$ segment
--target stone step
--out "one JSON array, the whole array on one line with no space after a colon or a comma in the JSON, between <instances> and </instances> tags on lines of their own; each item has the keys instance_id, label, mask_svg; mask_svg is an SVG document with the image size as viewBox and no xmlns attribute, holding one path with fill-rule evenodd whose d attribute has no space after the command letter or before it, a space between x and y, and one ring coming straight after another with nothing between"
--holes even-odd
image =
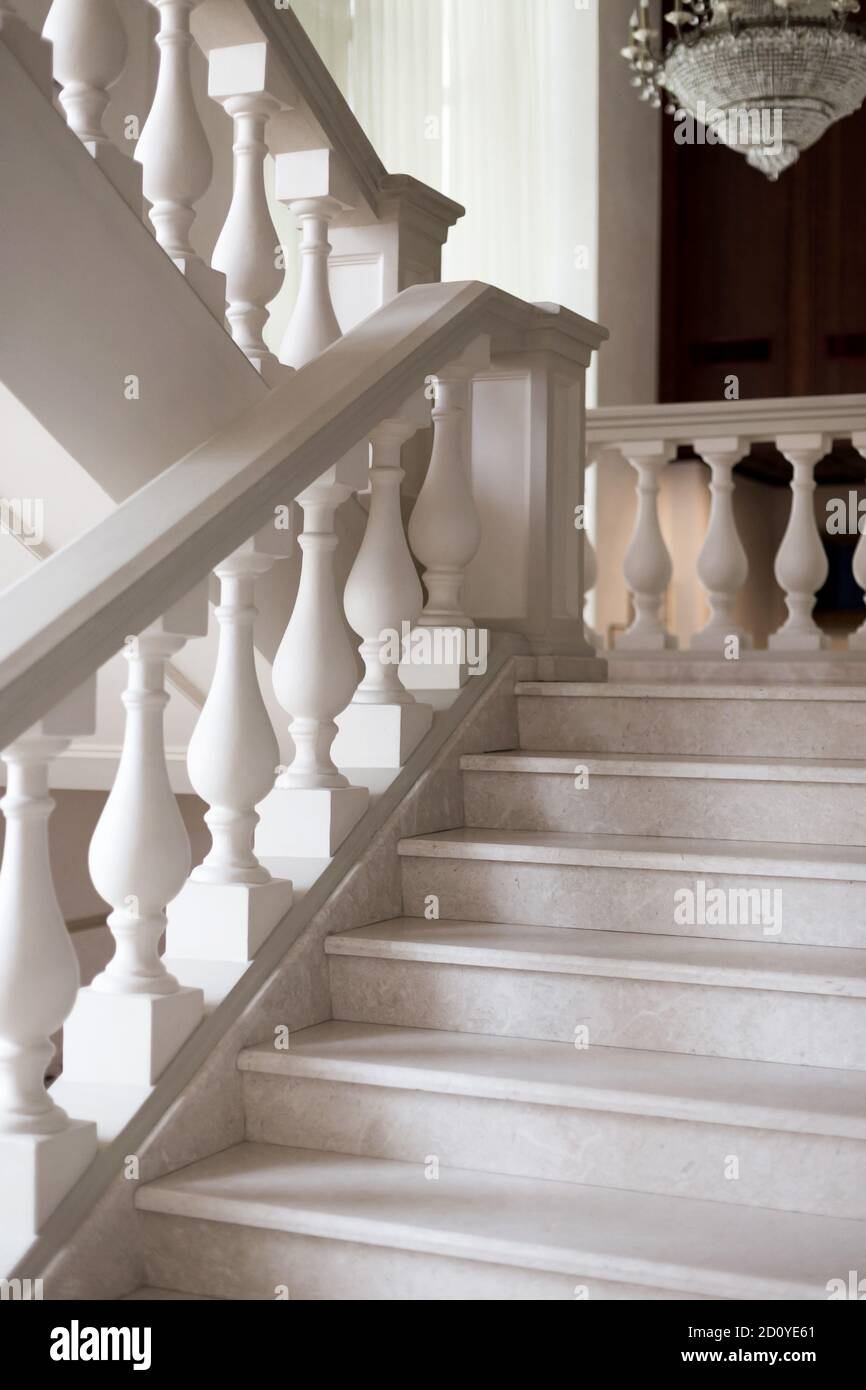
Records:
<instances>
[{"instance_id":1,"label":"stone step","mask_svg":"<svg viewBox=\"0 0 866 1390\"><path fill-rule=\"evenodd\" d=\"M861 1073L602 1047L581 1049L562 1043L332 1021L292 1034L288 1052L265 1043L239 1054L248 1140L408 1161L434 1154L449 1166L866 1220L866 1089Z\"/></svg>"},{"instance_id":2,"label":"stone step","mask_svg":"<svg viewBox=\"0 0 866 1390\"><path fill-rule=\"evenodd\" d=\"M739 659L727 660L719 655L698 651L671 651L654 654L637 654L613 650L604 652L610 680L617 682L681 684L686 683L714 684L724 686L733 684L810 686L819 685L866 686L866 652L832 650L801 654L759 650L742 650ZM566 678L566 673L557 674L560 679Z\"/></svg>"},{"instance_id":3,"label":"stone step","mask_svg":"<svg viewBox=\"0 0 866 1390\"><path fill-rule=\"evenodd\" d=\"M401 841L404 912L415 917L437 909L441 918L622 931L644 931L662 935L705 937L866 948L866 849L851 846L794 844L680 837L465 828Z\"/></svg>"},{"instance_id":4,"label":"stone step","mask_svg":"<svg viewBox=\"0 0 866 1390\"><path fill-rule=\"evenodd\" d=\"M327 938L334 1016L340 1020L566 1042L849 1069L866 1069L866 958L860 952L762 942L691 940L645 934L402 918Z\"/></svg>"},{"instance_id":5,"label":"stone step","mask_svg":"<svg viewBox=\"0 0 866 1390\"><path fill-rule=\"evenodd\" d=\"M122 1301L213 1301L206 1295L181 1292L172 1289L156 1288L149 1286L143 1286L123 1297Z\"/></svg>"},{"instance_id":6,"label":"stone step","mask_svg":"<svg viewBox=\"0 0 866 1390\"><path fill-rule=\"evenodd\" d=\"M731 1207L726 1204L468 1171L441 1165L437 1174L429 1161L411 1163L244 1143L139 1188L135 1203L144 1216L147 1267L151 1283L223 1298L290 1299L571 1300L584 1297L824 1300L829 1282L862 1265L866 1226L856 1221Z\"/></svg>"},{"instance_id":7,"label":"stone step","mask_svg":"<svg viewBox=\"0 0 866 1390\"><path fill-rule=\"evenodd\" d=\"M516 685L520 747L531 750L636 753L642 755L711 755L724 757L799 758L846 760L861 757L866 716L866 686L720 686L607 683L520 682Z\"/></svg>"},{"instance_id":8,"label":"stone step","mask_svg":"<svg viewBox=\"0 0 866 1390\"><path fill-rule=\"evenodd\" d=\"M614 753L496 752L462 757L466 826L498 829L684 837L866 846L866 761L823 762L819 760L657 756Z\"/></svg>"}]
</instances>

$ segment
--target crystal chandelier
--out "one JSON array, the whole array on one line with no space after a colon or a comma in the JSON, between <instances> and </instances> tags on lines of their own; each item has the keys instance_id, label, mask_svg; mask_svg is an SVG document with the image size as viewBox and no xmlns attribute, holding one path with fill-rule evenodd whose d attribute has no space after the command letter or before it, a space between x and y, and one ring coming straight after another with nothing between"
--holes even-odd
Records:
<instances>
[{"instance_id":1,"label":"crystal chandelier","mask_svg":"<svg viewBox=\"0 0 866 1390\"><path fill-rule=\"evenodd\" d=\"M749 163L774 181L836 121L856 111L866 95L866 38L847 21L861 9L858 0L674 0L675 8L663 16L672 33L666 45L651 24L649 0L642 0L631 20L629 45L621 51L632 69L632 82L645 101L674 115L683 133L675 133L679 142L723 143L743 154Z\"/></svg>"}]
</instances>

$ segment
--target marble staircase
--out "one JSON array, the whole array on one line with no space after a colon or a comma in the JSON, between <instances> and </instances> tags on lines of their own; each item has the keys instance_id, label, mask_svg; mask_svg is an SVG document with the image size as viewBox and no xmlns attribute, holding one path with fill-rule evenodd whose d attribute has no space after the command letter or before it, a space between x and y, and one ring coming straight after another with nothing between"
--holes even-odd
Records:
<instances>
[{"instance_id":1,"label":"marble staircase","mask_svg":"<svg viewBox=\"0 0 866 1390\"><path fill-rule=\"evenodd\" d=\"M240 1053L247 1141L143 1186L137 1195L151 1289L215 1298L504 1300L621 1299L817 1300L866 1262L866 936L862 793L866 763L853 756L866 691L857 688L568 685L518 684L519 749L463 756L465 828L400 842L405 917L327 937L333 1019L293 1035L285 1052L266 1042ZM726 905L775 904L770 918L690 923L675 912L676 894L700 881Z\"/></svg>"}]
</instances>

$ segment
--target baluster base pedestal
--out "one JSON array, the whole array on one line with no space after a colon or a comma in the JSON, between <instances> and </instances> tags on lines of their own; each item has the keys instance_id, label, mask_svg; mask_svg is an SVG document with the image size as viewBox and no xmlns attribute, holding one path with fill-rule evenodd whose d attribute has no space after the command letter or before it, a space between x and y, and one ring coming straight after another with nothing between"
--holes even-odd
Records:
<instances>
[{"instance_id":1,"label":"baluster base pedestal","mask_svg":"<svg viewBox=\"0 0 866 1390\"><path fill-rule=\"evenodd\" d=\"M674 635L661 631L656 633L643 631L626 631L615 635L613 646L616 651L624 651L637 653L646 652L674 651L678 649L678 640Z\"/></svg>"},{"instance_id":2,"label":"baluster base pedestal","mask_svg":"<svg viewBox=\"0 0 866 1390\"><path fill-rule=\"evenodd\" d=\"M433 709L431 705L414 702L410 704L351 704L336 720L339 732L332 749L332 756L341 768L379 768L398 769L404 766L411 754L431 729L433 721Z\"/></svg>"},{"instance_id":3,"label":"baluster base pedestal","mask_svg":"<svg viewBox=\"0 0 866 1390\"><path fill-rule=\"evenodd\" d=\"M740 651L751 650L752 642L751 636L735 625L725 629L704 629L694 634L689 641L689 650L695 651L714 652L724 656L725 647L732 637L738 640Z\"/></svg>"},{"instance_id":4,"label":"baluster base pedestal","mask_svg":"<svg viewBox=\"0 0 866 1390\"><path fill-rule=\"evenodd\" d=\"M420 625L411 631L403 646L403 660L399 668L399 678L404 687L411 691L440 690L460 690L472 674L485 674L490 644L489 633L486 629Z\"/></svg>"},{"instance_id":5,"label":"baluster base pedestal","mask_svg":"<svg viewBox=\"0 0 866 1390\"><path fill-rule=\"evenodd\" d=\"M814 632L787 632L783 629L771 635L768 640L768 650L778 652L815 652L828 649L831 645L831 638L816 628Z\"/></svg>"},{"instance_id":6,"label":"baluster base pedestal","mask_svg":"<svg viewBox=\"0 0 866 1390\"><path fill-rule=\"evenodd\" d=\"M169 906L165 956L175 959L220 961L241 963L251 961L278 923L292 906L293 890L291 881L276 878L269 883L253 885L204 883L190 880Z\"/></svg>"},{"instance_id":7,"label":"baluster base pedestal","mask_svg":"<svg viewBox=\"0 0 866 1390\"><path fill-rule=\"evenodd\" d=\"M370 792L366 787L347 786L342 788L275 788L258 808L260 818L255 837L255 852L259 858L331 858L369 807Z\"/></svg>"},{"instance_id":8,"label":"baluster base pedestal","mask_svg":"<svg viewBox=\"0 0 866 1390\"><path fill-rule=\"evenodd\" d=\"M85 988L80 990L74 1007L64 1027L64 1078L69 1081L106 1083L124 1085L152 1085L201 1021L204 1008L204 998L201 989L181 988L170 994L111 994Z\"/></svg>"},{"instance_id":9,"label":"baluster base pedestal","mask_svg":"<svg viewBox=\"0 0 866 1390\"><path fill-rule=\"evenodd\" d=\"M45 1135L0 1133L0 1227L5 1235L36 1233L95 1158L97 1151L97 1126L91 1121L70 1120L68 1127L58 1132Z\"/></svg>"}]
</instances>

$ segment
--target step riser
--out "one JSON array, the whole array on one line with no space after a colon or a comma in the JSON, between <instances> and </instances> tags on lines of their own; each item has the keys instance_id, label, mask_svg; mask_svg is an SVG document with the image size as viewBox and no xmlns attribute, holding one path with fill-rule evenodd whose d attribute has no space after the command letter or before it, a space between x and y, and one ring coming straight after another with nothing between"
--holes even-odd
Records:
<instances>
[{"instance_id":1,"label":"step riser","mask_svg":"<svg viewBox=\"0 0 866 1390\"><path fill-rule=\"evenodd\" d=\"M689 700L661 697L602 697L582 696L518 696L520 747L534 751L624 752L647 755L664 754L839 759L862 757L864 709L862 702L700 699Z\"/></svg>"},{"instance_id":2,"label":"step riser","mask_svg":"<svg viewBox=\"0 0 866 1390\"><path fill-rule=\"evenodd\" d=\"M575 775L486 772L464 772L465 822L471 828L636 835L821 844L866 845L866 787L852 784L737 781L712 778L640 777L590 774L585 789L575 787Z\"/></svg>"},{"instance_id":3,"label":"step riser","mask_svg":"<svg viewBox=\"0 0 866 1390\"><path fill-rule=\"evenodd\" d=\"M437 897L439 919L647 933L660 935L844 947L866 948L866 883L784 877L780 879L629 868L516 863L505 860L477 860L403 856L402 865L404 914L424 918L429 896ZM756 890L766 895L761 899L725 898L726 916L739 919L723 923L714 920L712 891L719 888L727 894ZM676 915L685 916L681 905L694 901L696 924L676 920ZM781 904L781 933L763 930L777 921L776 905ZM674 896L687 889L693 899Z\"/></svg>"},{"instance_id":4,"label":"step riser","mask_svg":"<svg viewBox=\"0 0 866 1390\"><path fill-rule=\"evenodd\" d=\"M383 1087L304 1077L285 1077L244 1072L243 1085L248 1140L421 1163L434 1154L441 1165L514 1175L866 1220L866 1142L644 1115L629 1115L515 1101ZM733 1172L732 1158L738 1161L738 1177L724 1175Z\"/></svg>"},{"instance_id":5,"label":"step riser","mask_svg":"<svg viewBox=\"0 0 866 1390\"><path fill-rule=\"evenodd\" d=\"M289 1234L282 1232L148 1212L143 1219L149 1282L181 1291L193 1291L220 1299L275 1301L277 1289L287 1288L291 1301L419 1300L570 1301L580 1299L709 1301L696 1294L508 1266L497 1265L429 1253Z\"/></svg>"},{"instance_id":6,"label":"step riser","mask_svg":"<svg viewBox=\"0 0 866 1390\"><path fill-rule=\"evenodd\" d=\"M574 1042L576 1028L585 1026L592 1045L866 1070L866 1000L703 985L688 985L440 963L331 956L330 969L334 1017L340 1020L566 1042Z\"/></svg>"}]
</instances>

